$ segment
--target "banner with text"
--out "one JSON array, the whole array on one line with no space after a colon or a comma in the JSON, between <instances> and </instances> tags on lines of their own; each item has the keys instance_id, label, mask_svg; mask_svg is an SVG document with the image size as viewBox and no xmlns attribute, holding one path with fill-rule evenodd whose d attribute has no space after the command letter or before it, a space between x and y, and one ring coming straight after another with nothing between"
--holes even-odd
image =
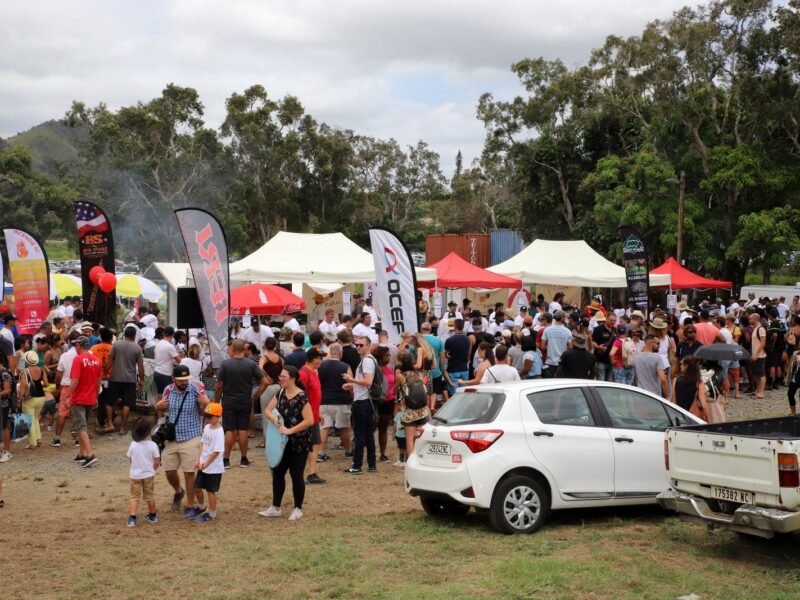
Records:
<instances>
[{"instance_id":1,"label":"banner with text","mask_svg":"<svg viewBox=\"0 0 800 600\"><path fill-rule=\"evenodd\" d=\"M9 228L3 230L6 242L10 273L14 291L15 314L18 318L17 325L18 332L23 335L33 335L49 314L49 271L47 259L43 247L33 235L21 229Z\"/></svg>"},{"instance_id":2,"label":"banner with text","mask_svg":"<svg viewBox=\"0 0 800 600\"><path fill-rule=\"evenodd\" d=\"M387 331L390 343L397 344L400 340L400 334L404 332L418 333L416 290L416 276L410 254L402 241L391 231L381 228L369 229L370 240L376 275L377 296L381 309L382 329Z\"/></svg>"},{"instance_id":3,"label":"banner with text","mask_svg":"<svg viewBox=\"0 0 800 600\"><path fill-rule=\"evenodd\" d=\"M623 265L625 269L628 292L628 302L634 302L637 309L641 310L645 315L649 314L648 304L649 298L649 277L648 258L644 242L636 229L628 226L623 226L618 229L622 243Z\"/></svg>"},{"instance_id":4,"label":"banner with text","mask_svg":"<svg viewBox=\"0 0 800 600\"><path fill-rule=\"evenodd\" d=\"M227 356L228 329L230 310L230 289L227 247L223 229L217 219L210 213L201 209L188 208L175 210L190 263L208 338L212 366L218 368Z\"/></svg>"},{"instance_id":5,"label":"banner with text","mask_svg":"<svg viewBox=\"0 0 800 600\"><path fill-rule=\"evenodd\" d=\"M74 205L81 266L82 297L84 318L88 321L99 323L113 328L115 319L116 297L115 291L105 292L100 288L98 275L93 281L90 275L95 267L101 267L100 273L108 273L115 275L114 243L110 223L103 211L93 203L78 200Z\"/></svg>"}]
</instances>

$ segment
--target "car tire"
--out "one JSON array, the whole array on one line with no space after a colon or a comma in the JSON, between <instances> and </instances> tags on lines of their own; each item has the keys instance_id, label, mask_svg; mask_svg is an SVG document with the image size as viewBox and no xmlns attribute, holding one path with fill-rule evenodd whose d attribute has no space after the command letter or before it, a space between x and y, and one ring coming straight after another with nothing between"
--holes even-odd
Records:
<instances>
[{"instance_id":1,"label":"car tire","mask_svg":"<svg viewBox=\"0 0 800 600\"><path fill-rule=\"evenodd\" d=\"M494 492L489 513L490 524L497 531L508 535L530 533L537 531L543 524L550 512L550 498L545 486L535 479L525 475L514 475L500 482Z\"/></svg>"},{"instance_id":2,"label":"car tire","mask_svg":"<svg viewBox=\"0 0 800 600\"><path fill-rule=\"evenodd\" d=\"M459 518L465 516L471 508L454 500L449 500L432 497L421 496L420 499L421 504L426 514L432 517L443 518Z\"/></svg>"}]
</instances>

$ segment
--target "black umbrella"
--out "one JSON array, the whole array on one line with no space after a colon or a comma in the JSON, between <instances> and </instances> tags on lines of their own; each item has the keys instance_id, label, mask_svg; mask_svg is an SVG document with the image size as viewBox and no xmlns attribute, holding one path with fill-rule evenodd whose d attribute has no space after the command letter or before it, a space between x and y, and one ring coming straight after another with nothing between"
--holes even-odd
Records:
<instances>
[{"instance_id":1,"label":"black umbrella","mask_svg":"<svg viewBox=\"0 0 800 600\"><path fill-rule=\"evenodd\" d=\"M733 361L746 360L750 358L750 353L746 350L737 344L718 343L708 345L704 345L697 349L693 355L695 357L713 361Z\"/></svg>"}]
</instances>

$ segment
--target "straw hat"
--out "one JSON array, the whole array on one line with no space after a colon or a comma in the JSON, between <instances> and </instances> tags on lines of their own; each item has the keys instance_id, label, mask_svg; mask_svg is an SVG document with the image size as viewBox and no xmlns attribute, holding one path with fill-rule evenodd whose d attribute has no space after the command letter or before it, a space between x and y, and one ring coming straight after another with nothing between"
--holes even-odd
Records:
<instances>
[{"instance_id":1,"label":"straw hat","mask_svg":"<svg viewBox=\"0 0 800 600\"><path fill-rule=\"evenodd\" d=\"M665 321L658 317L656 317L651 321L650 326L654 328L655 329L665 329L669 326L668 325Z\"/></svg>"}]
</instances>

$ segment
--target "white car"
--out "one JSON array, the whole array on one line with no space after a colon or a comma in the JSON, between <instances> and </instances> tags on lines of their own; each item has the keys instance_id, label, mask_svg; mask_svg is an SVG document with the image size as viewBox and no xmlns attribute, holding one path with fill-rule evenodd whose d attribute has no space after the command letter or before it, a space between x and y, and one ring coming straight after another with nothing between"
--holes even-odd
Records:
<instances>
[{"instance_id":1,"label":"white car","mask_svg":"<svg viewBox=\"0 0 800 600\"><path fill-rule=\"evenodd\" d=\"M590 380L546 379L476 386L459 390L435 415L416 441L405 468L406 492L419 497L426 513L436 516L463 516L471 508L488 509L491 525L497 530L507 534L536 532L552 509L654 504L659 493L670 488L664 464L664 432L667 427L703 423L699 419L675 405L636 387Z\"/></svg>"}]
</instances>

